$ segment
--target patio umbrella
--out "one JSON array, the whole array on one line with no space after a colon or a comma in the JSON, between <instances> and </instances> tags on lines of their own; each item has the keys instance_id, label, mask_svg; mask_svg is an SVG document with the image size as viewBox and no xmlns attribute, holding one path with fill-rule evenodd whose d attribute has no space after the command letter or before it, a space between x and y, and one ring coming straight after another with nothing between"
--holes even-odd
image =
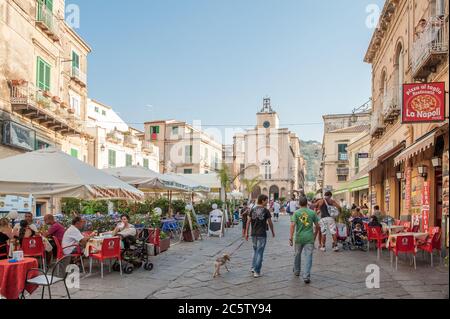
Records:
<instances>
[{"instance_id":1,"label":"patio umbrella","mask_svg":"<svg viewBox=\"0 0 450 319\"><path fill-rule=\"evenodd\" d=\"M142 192L120 180L56 149L50 147L49 149L41 150L6 158L0 160L0 193L14 195L20 195L31 194L35 196L73 197L87 199L127 199L140 200L145 196Z\"/></svg>"},{"instance_id":2,"label":"patio umbrella","mask_svg":"<svg viewBox=\"0 0 450 319\"><path fill-rule=\"evenodd\" d=\"M170 178L171 178L176 182L187 186L187 190L193 192L209 192L210 190L208 186L202 185L194 180L190 178L185 175L175 174L166 174L163 176Z\"/></svg>"},{"instance_id":3,"label":"patio umbrella","mask_svg":"<svg viewBox=\"0 0 450 319\"><path fill-rule=\"evenodd\" d=\"M154 171L140 166L128 166L130 167L114 168L104 169L103 171L118 178L123 181L140 189L145 190L159 191L163 190L183 190L186 186L182 185L178 185L174 183L172 178L165 176Z\"/></svg>"}]
</instances>

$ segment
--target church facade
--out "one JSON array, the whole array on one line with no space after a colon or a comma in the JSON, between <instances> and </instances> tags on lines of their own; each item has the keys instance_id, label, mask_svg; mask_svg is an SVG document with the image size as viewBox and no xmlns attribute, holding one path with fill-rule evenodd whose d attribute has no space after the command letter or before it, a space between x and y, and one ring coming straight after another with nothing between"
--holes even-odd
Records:
<instances>
[{"instance_id":1,"label":"church facade","mask_svg":"<svg viewBox=\"0 0 450 319\"><path fill-rule=\"evenodd\" d=\"M255 199L261 194L265 194L272 200L288 198L297 192L303 190L306 172L306 166L304 160L300 154L300 141L296 134L292 132L287 128L281 128L279 118L277 113L272 107L270 98L265 98L263 102L263 108L256 114L257 120L257 124L255 128L235 135L233 143L233 152L234 156L233 167L234 175L239 175L235 187L245 194L249 198ZM244 180L251 180L257 177L260 182L250 193L246 188Z\"/></svg>"}]
</instances>

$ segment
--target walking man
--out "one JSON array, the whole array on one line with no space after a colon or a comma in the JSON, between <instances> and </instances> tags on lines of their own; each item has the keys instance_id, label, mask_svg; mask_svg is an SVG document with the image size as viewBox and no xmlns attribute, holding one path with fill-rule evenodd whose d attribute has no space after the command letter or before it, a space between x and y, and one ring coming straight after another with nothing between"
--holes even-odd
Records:
<instances>
[{"instance_id":1,"label":"walking man","mask_svg":"<svg viewBox=\"0 0 450 319\"><path fill-rule=\"evenodd\" d=\"M305 268L303 272L303 279L306 284L311 283L311 277L310 279L312 264L313 254L315 238L319 228L318 225L319 219L315 211L308 209L308 202L306 197L301 197L299 203L301 208L295 212L291 220L290 235L289 244L295 248L294 274L299 278L301 270L301 261L302 251L305 255ZM314 226L316 226L316 233L314 233ZM295 233L295 240L294 237L294 231Z\"/></svg>"},{"instance_id":2,"label":"walking man","mask_svg":"<svg viewBox=\"0 0 450 319\"><path fill-rule=\"evenodd\" d=\"M318 210L320 210L321 218L319 224L321 229L322 237L321 246L320 250L324 252L326 251L326 237L327 231L331 233L333 240L333 249L335 252L339 251L336 234L337 232L335 219L338 215L341 208L339 204L336 201L332 199L332 194L329 190L324 194L324 198L318 201L317 206Z\"/></svg>"},{"instance_id":3,"label":"walking man","mask_svg":"<svg viewBox=\"0 0 450 319\"><path fill-rule=\"evenodd\" d=\"M275 221L277 221L278 223L279 217L281 206L278 200L277 199L274 203L273 208Z\"/></svg>"},{"instance_id":4,"label":"walking man","mask_svg":"<svg viewBox=\"0 0 450 319\"><path fill-rule=\"evenodd\" d=\"M261 277L261 271L263 259L264 252L267 240L267 225L269 225L273 237L275 237L274 229L269 210L267 209L268 197L265 195L259 195L256 206L251 210L247 223L246 232L246 239L248 242L249 236L249 229L251 224L251 234L253 245L254 254L251 272L252 272L254 277L257 278Z\"/></svg>"}]
</instances>

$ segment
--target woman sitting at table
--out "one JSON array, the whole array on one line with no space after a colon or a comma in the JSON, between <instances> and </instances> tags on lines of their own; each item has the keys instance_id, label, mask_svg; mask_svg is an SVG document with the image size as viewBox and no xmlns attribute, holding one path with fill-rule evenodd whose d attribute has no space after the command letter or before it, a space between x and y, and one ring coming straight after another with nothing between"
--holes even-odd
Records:
<instances>
[{"instance_id":1,"label":"woman sitting at table","mask_svg":"<svg viewBox=\"0 0 450 319\"><path fill-rule=\"evenodd\" d=\"M20 223L20 225L19 229L14 232L14 236L17 240L18 239L20 246L22 246L23 239L26 238L30 238L35 236L36 234L36 232L31 228L26 220L22 220Z\"/></svg>"},{"instance_id":2,"label":"woman sitting at table","mask_svg":"<svg viewBox=\"0 0 450 319\"><path fill-rule=\"evenodd\" d=\"M130 224L129 221L129 216L125 214L121 215L121 221L114 230L112 234L114 236L120 236L123 242L126 249L129 248L130 244L134 241L137 233L135 228L134 225Z\"/></svg>"},{"instance_id":3,"label":"woman sitting at table","mask_svg":"<svg viewBox=\"0 0 450 319\"><path fill-rule=\"evenodd\" d=\"M1 219L0 220L0 260L5 259L7 259L7 246L10 239L13 239L13 231L8 219L4 218L3 218Z\"/></svg>"},{"instance_id":4,"label":"woman sitting at table","mask_svg":"<svg viewBox=\"0 0 450 319\"><path fill-rule=\"evenodd\" d=\"M370 221L368 225L370 227L381 227L382 232L385 233L386 233L387 229L382 223L380 223L377 216L373 215L372 217L371 215Z\"/></svg>"}]
</instances>

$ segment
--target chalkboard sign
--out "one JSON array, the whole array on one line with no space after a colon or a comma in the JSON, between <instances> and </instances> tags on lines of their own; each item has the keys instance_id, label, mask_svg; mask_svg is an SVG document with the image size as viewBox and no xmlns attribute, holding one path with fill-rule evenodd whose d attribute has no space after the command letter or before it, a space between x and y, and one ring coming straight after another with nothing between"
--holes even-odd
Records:
<instances>
[{"instance_id":1,"label":"chalkboard sign","mask_svg":"<svg viewBox=\"0 0 450 319\"><path fill-rule=\"evenodd\" d=\"M211 212L209 216L208 231L208 236L217 236L222 237L223 233L223 228L224 222L223 218L224 218L223 212L218 209L216 209Z\"/></svg>"}]
</instances>

